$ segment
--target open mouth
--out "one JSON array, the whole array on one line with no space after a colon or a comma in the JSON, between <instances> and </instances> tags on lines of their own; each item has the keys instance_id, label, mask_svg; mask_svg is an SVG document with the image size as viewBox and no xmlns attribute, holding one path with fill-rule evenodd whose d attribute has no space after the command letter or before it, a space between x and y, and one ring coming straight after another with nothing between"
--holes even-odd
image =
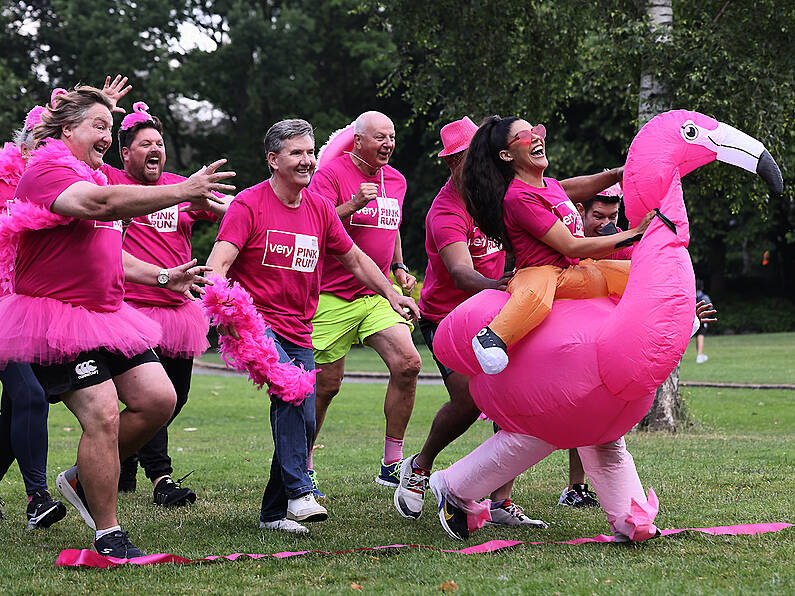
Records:
<instances>
[{"instance_id":1,"label":"open mouth","mask_svg":"<svg viewBox=\"0 0 795 596\"><path fill-rule=\"evenodd\" d=\"M99 157L102 158L107 150L108 149L108 145L104 143L97 143L92 146L93 151L94 151L99 154Z\"/></svg>"},{"instance_id":2,"label":"open mouth","mask_svg":"<svg viewBox=\"0 0 795 596\"><path fill-rule=\"evenodd\" d=\"M157 155L149 156L145 162L145 169L148 171L158 171L160 167L160 157Z\"/></svg>"},{"instance_id":3,"label":"open mouth","mask_svg":"<svg viewBox=\"0 0 795 596\"><path fill-rule=\"evenodd\" d=\"M538 158L539 157L543 157L545 154L543 145L539 144L535 149L530 152L530 156Z\"/></svg>"}]
</instances>

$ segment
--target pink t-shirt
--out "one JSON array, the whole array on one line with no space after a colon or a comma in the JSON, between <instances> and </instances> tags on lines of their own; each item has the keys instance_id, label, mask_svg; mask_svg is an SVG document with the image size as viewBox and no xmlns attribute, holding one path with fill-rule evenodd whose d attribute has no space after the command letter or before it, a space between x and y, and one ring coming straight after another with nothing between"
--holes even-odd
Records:
<instances>
[{"instance_id":1,"label":"pink t-shirt","mask_svg":"<svg viewBox=\"0 0 795 596\"><path fill-rule=\"evenodd\" d=\"M469 294L457 288L440 255L441 250L454 242L463 242L467 245L475 270L490 279L498 279L503 274L505 265L505 254L499 245L487 239L475 225L450 178L435 198L426 217L426 251L429 258L419 302L419 308L424 318L435 323L439 322L457 306L467 298Z\"/></svg>"},{"instance_id":2,"label":"pink t-shirt","mask_svg":"<svg viewBox=\"0 0 795 596\"><path fill-rule=\"evenodd\" d=\"M510 184L504 198L503 211L507 233L515 251L517 268L546 265L552 265L564 268L577 263L579 259L570 259L557 251L540 240L557 221L562 221L575 237L584 237L584 229L581 216L557 180L549 178L543 178L546 188L536 188L514 177Z\"/></svg>"},{"instance_id":3,"label":"pink t-shirt","mask_svg":"<svg viewBox=\"0 0 795 596\"><path fill-rule=\"evenodd\" d=\"M317 308L323 255L343 255L352 248L353 243L333 208L325 201L304 188L300 207L292 208L279 201L271 187L268 179L259 184L240 192L233 201L223 219L217 240L233 243L241 251L228 271L229 278L240 283L251 295L256 307L273 330L297 345L311 347L312 318Z\"/></svg>"},{"instance_id":4,"label":"pink t-shirt","mask_svg":"<svg viewBox=\"0 0 795 596\"><path fill-rule=\"evenodd\" d=\"M185 263L191 259L191 232L193 224L199 220L217 221L217 217L210 212L204 211L181 212L180 208L190 203L182 203L142 217L135 217L128 228L123 245L124 250L144 261L157 265L162 268L169 268ZM177 306L188 301L185 296L160 287L152 287L135 283L125 282L125 300L152 306ZM108 179L109 184L140 185L138 181L127 176L125 172L104 164L101 169ZM176 184L185 180L184 176L163 172L156 185Z\"/></svg>"},{"instance_id":5,"label":"pink t-shirt","mask_svg":"<svg viewBox=\"0 0 795 596\"><path fill-rule=\"evenodd\" d=\"M123 283L124 275L121 256L122 226L120 221L107 222L74 218L69 224L49 229L25 232L20 239L15 268L15 293L24 295L52 298L94 311L105 312L119 310L124 296ZM71 185L85 180L69 167L41 161L30 166L23 175L16 190L15 200L28 201L50 210L55 199Z\"/></svg>"},{"instance_id":6,"label":"pink t-shirt","mask_svg":"<svg viewBox=\"0 0 795 596\"><path fill-rule=\"evenodd\" d=\"M331 206L336 207L351 200L356 194L361 184L365 182L377 183L379 189L377 199L370 201L366 206L355 212L343 222L345 229L356 244L371 258L388 278L393 257L396 238L402 215L402 207L406 191L406 180L397 170L387 165L382 168L383 182L380 173L375 176L366 176L354 165L349 155L345 154L331 161L315 173L309 187L314 194L327 200ZM321 291L334 294L346 300L350 300L375 293L365 287L333 257L326 255L323 265Z\"/></svg>"}]
</instances>

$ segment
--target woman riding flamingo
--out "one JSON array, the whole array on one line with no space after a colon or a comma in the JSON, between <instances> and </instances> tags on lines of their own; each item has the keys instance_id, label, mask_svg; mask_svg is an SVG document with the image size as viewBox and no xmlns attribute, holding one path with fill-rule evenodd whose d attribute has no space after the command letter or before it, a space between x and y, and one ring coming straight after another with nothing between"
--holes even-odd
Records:
<instances>
[{"instance_id":1,"label":"woman riding flamingo","mask_svg":"<svg viewBox=\"0 0 795 596\"><path fill-rule=\"evenodd\" d=\"M686 173L717 159L759 174L775 193L782 193L783 181L779 168L760 142L729 126L696 112L680 110L660 114L643 127L630 147L623 177L626 213L631 223L641 221L651 209L658 213L633 253L632 270L623 296L618 304L610 298L556 301L549 315L534 332L515 345L509 366L499 376L482 374L469 346L469 338L493 318L509 299L506 293L488 289L463 302L440 323L434 341L434 354L447 367L472 375L469 388L478 407L503 429L449 468L431 475L430 487L440 504L439 518L447 533L461 540L488 518L488 504L476 501L558 449L577 447L617 540L644 540L657 535L654 520L659 503L651 490L647 501L632 459L620 438L647 413L657 388L680 361L692 334L695 282L687 247L690 238L681 180Z\"/></svg>"},{"instance_id":2,"label":"woman riding flamingo","mask_svg":"<svg viewBox=\"0 0 795 596\"><path fill-rule=\"evenodd\" d=\"M645 231L651 218L651 213L636 228L608 237L584 238L582 219L571 201L588 199L620 179L622 169L565 181L566 189L559 181L543 176L548 163L545 151L546 130L543 125L532 126L521 118L492 116L484 121L472 140L464 170L464 183L468 210L478 226L488 238L515 252L517 272L508 287L511 299L499 314L472 339L472 348L484 372L496 375L508 365L507 349L540 323L548 314L555 298L592 298L623 293L629 271L629 261L578 261L578 259L606 257L615 250L616 244L631 240ZM585 186L586 193L579 192Z\"/></svg>"}]
</instances>

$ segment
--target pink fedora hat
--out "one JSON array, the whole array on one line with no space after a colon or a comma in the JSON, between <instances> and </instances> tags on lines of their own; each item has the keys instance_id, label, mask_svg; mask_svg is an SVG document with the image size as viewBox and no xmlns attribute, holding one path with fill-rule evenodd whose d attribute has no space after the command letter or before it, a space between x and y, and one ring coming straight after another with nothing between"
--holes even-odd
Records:
<instances>
[{"instance_id":1,"label":"pink fedora hat","mask_svg":"<svg viewBox=\"0 0 795 596\"><path fill-rule=\"evenodd\" d=\"M478 127L469 117L465 116L464 118L450 123L446 125L441 129L440 134L444 148L439 154L440 158L446 156L460 152L467 148Z\"/></svg>"}]
</instances>

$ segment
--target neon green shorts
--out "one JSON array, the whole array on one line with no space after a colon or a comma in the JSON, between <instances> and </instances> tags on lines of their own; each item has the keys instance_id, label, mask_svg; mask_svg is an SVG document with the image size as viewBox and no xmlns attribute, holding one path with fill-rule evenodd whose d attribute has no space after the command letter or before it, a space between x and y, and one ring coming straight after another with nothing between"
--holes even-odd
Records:
<instances>
[{"instance_id":1,"label":"neon green shorts","mask_svg":"<svg viewBox=\"0 0 795 596\"><path fill-rule=\"evenodd\" d=\"M395 312L386 299L378 295L369 295L348 301L329 293L320 293L318 307L312 321L313 325L312 340L315 364L325 364L337 361L346 355L354 343L363 343L368 336L398 324L406 324L413 332L413 325Z\"/></svg>"}]
</instances>

